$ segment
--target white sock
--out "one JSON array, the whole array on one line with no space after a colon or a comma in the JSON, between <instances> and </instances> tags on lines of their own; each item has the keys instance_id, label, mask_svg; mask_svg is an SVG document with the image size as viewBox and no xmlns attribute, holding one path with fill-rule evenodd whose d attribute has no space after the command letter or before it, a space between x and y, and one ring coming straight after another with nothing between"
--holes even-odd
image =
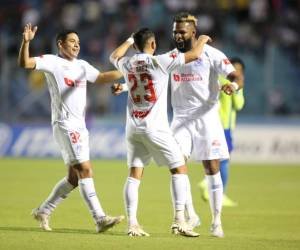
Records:
<instances>
[{"instance_id":1,"label":"white sock","mask_svg":"<svg viewBox=\"0 0 300 250\"><path fill-rule=\"evenodd\" d=\"M183 174L174 174L172 175L171 192L173 201L173 205L175 209L175 221L185 221L184 211L187 198L187 175Z\"/></svg>"},{"instance_id":2,"label":"white sock","mask_svg":"<svg viewBox=\"0 0 300 250\"><path fill-rule=\"evenodd\" d=\"M47 199L44 202L39 208L41 210L45 213L50 215L60 202L66 198L67 198L68 194L74 189L74 186L69 183L66 178L63 178L55 185Z\"/></svg>"},{"instance_id":3,"label":"white sock","mask_svg":"<svg viewBox=\"0 0 300 250\"><path fill-rule=\"evenodd\" d=\"M78 184L81 196L82 196L86 203L95 221L96 222L100 220L105 214L101 206L95 190L95 188L93 178L82 178L84 179L79 179Z\"/></svg>"},{"instance_id":4,"label":"white sock","mask_svg":"<svg viewBox=\"0 0 300 250\"><path fill-rule=\"evenodd\" d=\"M206 175L206 180L207 180L209 196L210 206L212 214L212 223L215 224L221 224L221 212L222 208L223 192L223 187L220 172L216 173L218 174L212 175Z\"/></svg>"},{"instance_id":5,"label":"white sock","mask_svg":"<svg viewBox=\"0 0 300 250\"><path fill-rule=\"evenodd\" d=\"M128 222L129 225L134 225L138 224L137 218L138 198L138 193L140 182L141 181L132 177L128 177L124 187L124 196L126 212L127 212Z\"/></svg>"},{"instance_id":6,"label":"white sock","mask_svg":"<svg viewBox=\"0 0 300 250\"><path fill-rule=\"evenodd\" d=\"M193 201L191 191L191 187L189 179L187 175L186 174L187 191L187 198L185 206L185 208L187 215L188 218L198 217L198 216L195 211L193 204Z\"/></svg>"}]
</instances>

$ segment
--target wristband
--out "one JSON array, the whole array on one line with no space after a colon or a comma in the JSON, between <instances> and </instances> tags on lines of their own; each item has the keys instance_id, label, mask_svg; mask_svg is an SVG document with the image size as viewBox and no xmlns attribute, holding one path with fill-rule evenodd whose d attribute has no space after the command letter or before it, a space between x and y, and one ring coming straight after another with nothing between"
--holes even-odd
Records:
<instances>
[{"instance_id":1,"label":"wristband","mask_svg":"<svg viewBox=\"0 0 300 250\"><path fill-rule=\"evenodd\" d=\"M130 43L130 45L134 44L134 40L133 37L129 37L126 41Z\"/></svg>"},{"instance_id":2,"label":"wristband","mask_svg":"<svg viewBox=\"0 0 300 250\"><path fill-rule=\"evenodd\" d=\"M236 92L239 88L239 85L235 82L231 82L231 84L235 90Z\"/></svg>"},{"instance_id":3,"label":"wristband","mask_svg":"<svg viewBox=\"0 0 300 250\"><path fill-rule=\"evenodd\" d=\"M122 83L124 84L121 84L122 88L122 91L128 91L128 85L126 83Z\"/></svg>"}]
</instances>

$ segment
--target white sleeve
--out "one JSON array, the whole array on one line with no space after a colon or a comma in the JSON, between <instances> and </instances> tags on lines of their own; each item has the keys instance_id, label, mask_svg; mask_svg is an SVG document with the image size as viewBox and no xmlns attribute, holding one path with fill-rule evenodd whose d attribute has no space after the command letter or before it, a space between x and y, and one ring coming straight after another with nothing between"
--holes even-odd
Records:
<instances>
[{"instance_id":1,"label":"white sleeve","mask_svg":"<svg viewBox=\"0 0 300 250\"><path fill-rule=\"evenodd\" d=\"M57 59L55 55L46 54L38 57L34 57L36 62L36 64L35 69L38 70L46 72L51 73L54 71L54 68L57 63L56 64L56 59Z\"/></svg>"},{"instance_id":2,"label":"white sleeve","mask_svg":"<svg viewBox=\"0 0 300 250\"><path fill-rule=\"evenodd\" d=\"M100 73L100 71L93 66L87 62L82 60L84 62L83 66L84 64L86 75L86 80L93 83L95 82Z\"/></svg>"},{"instance_id":3,"label":"white sleeve","mask_svg":"<svg viewBox=\"0 0 300 250\"><path fill-rule=\"evenodd\" d=\"M213 59L213 65L217 72L222 75L225 76L226 76L232 72L236 70L235 69L228 58L227 57L224 53L216 49L215 48L212 52Z\"/></svg>"},{"instance_id":4,"label":"white sleeve","mask_svg":"<svg viewBox=\"0 0 300 250\"><path fill-rule=\"evenodd\" d=\"M175 69L176 68L185 64L185 58L183 53L177 51L177 50L173 50L171 51L161 55L155 56L158 60L159 63L166 72L169 73Z\"/></svg>"}]
</instances>

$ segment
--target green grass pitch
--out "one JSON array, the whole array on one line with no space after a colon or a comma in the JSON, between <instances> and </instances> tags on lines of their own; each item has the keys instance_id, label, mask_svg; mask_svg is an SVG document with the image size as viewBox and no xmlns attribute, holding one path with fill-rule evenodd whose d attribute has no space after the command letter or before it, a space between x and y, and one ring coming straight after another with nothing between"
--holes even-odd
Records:
<instances>
[{"instance_id":1,"label":"green grass pitch","mask_svg":"<svg viewBox=\"0 0 300 250\"><path fill-rule=\"evenodd\" d=\"M52 232L42 232L30 215L32 208L37 207L47 196L56 182L64 175L66 170L61 160L40 159L13 159L5 158L0 160L0 250L70 249L74 250L79 249L119 249L137 250L168 249L206 249L224 249L253 250L268 249L273 250L300 249L300 166L232 165L228 192L232 198L239 202L239 206L235 208L223 208L223 226L226 235L224 239L217 239L209 236L210 217L209 205L201 200L197 183L203 176L203 171L201 165L193 163L189 163L189 174L191 182L195 206L202 219L202 225L196 230L202 235L198 238L188 238L172 235L170 229L173 215L169 190L170 182L169 174L166 168L158 168L153 164L145 169L144 179L140 187L140 199L138 217L140 222L151 237L141 238L131 238L126 235L126 221L104 234L96 234L92 219L77 189L72 193L67 200L63 201L51 217ZM102 205L107 213L113 215L124 214L123 193L123 185L127 176L126 161L93 160L96 189Z\"/></svg>"}]
</instances>

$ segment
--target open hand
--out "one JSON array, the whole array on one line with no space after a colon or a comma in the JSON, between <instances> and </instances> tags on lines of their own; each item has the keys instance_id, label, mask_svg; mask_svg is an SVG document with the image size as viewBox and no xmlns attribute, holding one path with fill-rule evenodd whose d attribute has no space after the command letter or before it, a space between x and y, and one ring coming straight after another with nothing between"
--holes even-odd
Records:
<instances>
[{"instance_id":1,"label":"open hand","mask_svg":"<svg viewBox=\"0 0 300 250\"><path fill-rule=\"evenodd\" d=\"M31 23L27 24L26 24L24 28L23 35L23 39L26 43L27 42L31 41L34 37L37 30L37 26L32 27Z\"/></svg>"}]
</instances>

